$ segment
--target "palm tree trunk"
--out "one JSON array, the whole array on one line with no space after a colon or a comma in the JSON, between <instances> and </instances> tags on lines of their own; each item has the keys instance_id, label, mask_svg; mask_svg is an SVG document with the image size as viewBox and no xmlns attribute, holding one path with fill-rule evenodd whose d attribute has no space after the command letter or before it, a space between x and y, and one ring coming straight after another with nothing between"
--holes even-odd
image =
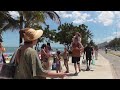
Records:
<instances>
[{"instance_id":1,"label":"palm tree trunk","mask_svg":"<svg viewBox=\"0 0 120 90\"><path fill-rule=\"evenodd\" d=\"M21 15L20 18L20 31L23 27L23 15ZM19 42L19 46L22 42L22 37L20 35Z\"/></svg>"}]
</instances>

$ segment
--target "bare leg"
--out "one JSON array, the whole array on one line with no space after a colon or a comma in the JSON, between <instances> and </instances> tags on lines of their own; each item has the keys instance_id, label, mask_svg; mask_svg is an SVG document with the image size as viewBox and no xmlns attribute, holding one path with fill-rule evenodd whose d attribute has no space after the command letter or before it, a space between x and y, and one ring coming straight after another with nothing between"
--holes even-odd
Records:
<instances>
[{"instance_id":1,"label":"bare leg","mask_svg":"<svg viewBox=\"0 0 120 90\"><path fill-rule=\"evenodd\" d=\"M56 72L57 74L59 69L57 65L56 67Z\"/></svg>"},{"instance_id":2,"label":"bare leg","mask_svg":"<svg viewBox=\"0 0 120 90\"><path fill-rule=\"evenodd\" d=\"M67 69L66 63L65 59L64 61L64 64Z\"/></svg>"},{"instance_id":3,"label":"bare leg","mask_svg":"<svg viewBox=\"0 0 120 90\"><path fill-rule=\"evenodd\" d=\"M77 73L77 67L76 63L74 63L75 73Z\"/></svg>"},{"instance_id":4,"label":"bare leg","mask_svg":"<svg viewBox=\"0 0 120 90\"><path fill-rule=\"evenodd\" d=\"M66 61L68 60L64 61L64 64L66 68L66 72L68 73L69 72L68 61Z\"/></svg>"},{"instance_id":5,"label":"bare leg","mask_svg":"<svg viewBox=\"0 0 120 90\"><path fill-rule=\"evenodd\" d=\"M81 71L80 67L80 63L77 63L79 71Z\"/></svg>"},{"instance_id":6,"label":"bare leg","mask_svg":"<svg viewBox=\"0 0 120 90\"><path fill-rule=\"evenodd\" d=\"M89 62L89 68L90 70L91 61L90 59Z\"/></svg>"},{"instance_id":7,"label":"bare leg","mask_svg":"<svg viewBox=\"0 0 120 90\"><path fill-rule=\"evenodd\" d=\"M89 69L88 60L87 61L87 69L85 70L88 70Z\"/></svg>"},{"instance_id":8,"label":"bare leg","mask_svg":"<svg viewBox=\"0 0 120 90\"><path fill-rule=\"evenodd\" d=\"M67 67L66 68L68 73L69 73L69 69L68 62L67 60L66 65Z\"/></svg>"},{"instance_id":9,"label":"bare leg","mask_svg":"<svg viewBox=\"0 0 120 90\"><path fill-rule=\"evenodd\" d=\"M56 70L56 73L58 73L58 70Z\"/></svg>"},{"instance_id":10,"label":"bare leg","mask_svg":"<svg viewBox=\"0 0 120 90\"><path fill-rule=\"evenodd\" d=\"M59 72L61 72L61 68L62 68L60 64L59 68Z\"/></svg>"}]
</instances>

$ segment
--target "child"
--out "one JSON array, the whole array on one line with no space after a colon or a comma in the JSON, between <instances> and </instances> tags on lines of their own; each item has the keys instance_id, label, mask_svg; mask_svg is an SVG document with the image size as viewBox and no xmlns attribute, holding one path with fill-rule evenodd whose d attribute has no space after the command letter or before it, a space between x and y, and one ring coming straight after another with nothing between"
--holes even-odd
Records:
<instances>
[{"instance_id":1,"label":"child","mask_svg":"<svg viewBox=\"0 0 120 90\"><path fill-rule=\"evenodd\" d=\"M77 38L79 43L81 43L81 34L78 32L77 31L74 37L73 35L73 43L75 40L75 38Z\"/></svg>"},{"instance_id":2,"label":"child","mask_svg":"<svg viewBox=\"0 0 120 90\"><path fill-rule=\"evenodd\" d=\"M53 53L53 61L52 66L52 70L56 70L56 57Z\"/></svg>"},{"instance_id":3,"label":"child","mask_svg":"<svg viewBox=\"0 0 120 90\"><path fill-rule=\"evenodd\" d=\"M47 52L46 51L46 44L43 44L41 47L41 61L44 69L48 70L50 65L49 64L49 59L48 61L49 56Z\"/></svg>"},{"instance_id":4,"label":"child","mask_svg":"<svg viewBox=\"0 0 120 90\"><path fill-rule=\"evenodd\" d=\"M65 46L63 54L64 64L66 68L66 73L69 73L69 68L68 63L69 59L69 55L66 47Z\"/></svg>"},{"instance_id":5,"label":"child","mask_svg":"<svg viewBox=\"0 0 120 90\"><path fill-rule=\"evenodd\" d=\"M56 62L56 70L57 74L59 72L61 72L61 64L60 59L61 61L60 52L61 51L57 51Z\"/></svg>"}]
</instances>

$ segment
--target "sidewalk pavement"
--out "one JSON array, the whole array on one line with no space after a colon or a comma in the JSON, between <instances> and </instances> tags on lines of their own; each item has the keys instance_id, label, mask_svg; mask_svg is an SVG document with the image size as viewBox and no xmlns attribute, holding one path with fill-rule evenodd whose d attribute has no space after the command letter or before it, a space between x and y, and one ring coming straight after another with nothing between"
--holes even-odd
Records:
<instances>
[{"instance_id":1,"label":"sidewalk pavement","mask_svg":"<svg viewBox=\"0 0 120 90\"><path fill-rule=\"evenodd\" d=\"M86 63L84 66L82 63L82 58L81 60L80 64L81 62L81 67L82 71L77 74L79 75L75 76L74 75L70 76L67 76L63 79L114 79L113 74L112 68L111 67L109 61L105 59L102 55L98 54L98 60L95 60L95 65L92 65L91 63L91 70L89 71L85 71L86 67ZM73 74L75 73L73 64L71 62L71 57L69 60L69 69L70 73L74 73ZM62 71L64 72L66 70L64 66L63 65L63 60L62 63Z\"/></svg>"}]
</instances>

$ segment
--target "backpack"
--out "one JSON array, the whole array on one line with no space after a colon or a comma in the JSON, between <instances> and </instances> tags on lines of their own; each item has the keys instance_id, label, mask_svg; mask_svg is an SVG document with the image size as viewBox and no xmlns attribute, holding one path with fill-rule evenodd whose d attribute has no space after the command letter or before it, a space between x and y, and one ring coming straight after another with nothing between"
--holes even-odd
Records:
<instances>
[{"instance_id":1,"label":"backpack","mask_svg":"<svg viewBox=\"0 0 120 90\"><path fill-rule=\"evenodd\" d=\"M1 79L10 79L14 78L15 73L17 65L15 62L15 57L17 53L18 50L16 50L11 59L9 63L4 63L1 65L0 76Z\"/></svg>"}]
</instances>

